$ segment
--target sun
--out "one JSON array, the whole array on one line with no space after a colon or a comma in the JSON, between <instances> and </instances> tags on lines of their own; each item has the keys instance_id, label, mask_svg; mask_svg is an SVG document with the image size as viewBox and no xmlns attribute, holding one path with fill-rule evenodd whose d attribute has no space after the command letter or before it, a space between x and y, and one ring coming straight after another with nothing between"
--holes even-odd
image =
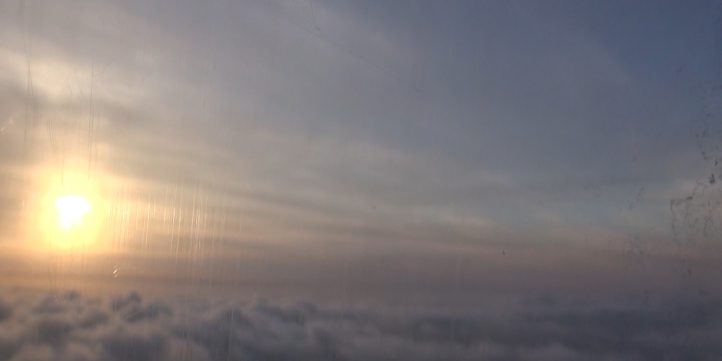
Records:
<instances>
[{"instance_id":1,"label":"sun","mask_svg":"<svg viewBox=\"0 0 722 361\"><path fill-rule=\"evenodd\" d=\"M92 212L92 206L85 197L80 195L71 194L58 197L55 201L55 207L57 211L57 216L60 227L67 232L73 228L81 227L84 219L88 213Z\"/></svg>"},{"instance_id":2,"label":"sun","mask_svg":"<svg viewBox=\"0 0 722 361\"><path fill-rule=\"evenodd\" d=\"M88 249L91 245L94 249L98 248L96 242L101 236L104 220L107 215L107 209L97 182L82 174L67 173L54 177L49 177L44 186L44 190L38 204L36 222L33 227L37 230L41 246L52 249L65 250Z\"/></svg>"}]
</instances>

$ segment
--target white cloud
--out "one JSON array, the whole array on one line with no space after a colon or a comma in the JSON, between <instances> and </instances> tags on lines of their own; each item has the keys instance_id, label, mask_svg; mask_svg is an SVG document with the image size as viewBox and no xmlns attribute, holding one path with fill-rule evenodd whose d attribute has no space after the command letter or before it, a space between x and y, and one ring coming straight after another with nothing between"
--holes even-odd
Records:
<instances>
[{"instance_id":1,"label":"white cloud","mask_svg":"<svg viewBox=\"0 0 722 361\"><path fill-rule=\"evenodd\" d=\"M455 314L434 311L392 312L388 310L327 308L310 303L281 305L262 300L251 303L233 303L183 302L169 298L150 301L135 292L108 299L89 297L75 292L42 294L40 293L6 292L1 305L5 316L0 322L0 357L10 360L134 360L395 360L402 359L425 360L588 360L621 359L655 360L663 355L677 359L713 360L722 355L722 347L714 340L721 334L722 306L717 302L686 302L644 307L589 305L582 307L549 303L528 303L525 308L504 317L481 316L482 312Z\"/></svg>"}]
</instances>

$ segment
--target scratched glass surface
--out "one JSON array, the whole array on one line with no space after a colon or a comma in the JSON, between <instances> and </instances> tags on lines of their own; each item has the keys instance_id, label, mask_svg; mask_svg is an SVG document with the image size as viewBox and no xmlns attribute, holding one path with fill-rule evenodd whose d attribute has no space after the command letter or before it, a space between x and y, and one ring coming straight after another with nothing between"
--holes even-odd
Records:
<instances>
[{"instance_id":1,"label":"scratched glass surface","mask_svg":"<svg viewBox=\"0 0 722 361\"><path fill-rule=\"evenodd\" d=\"M81 1L0 0L0 361L441 360L722 360L722 4L718 1L418 1L396 0Z\"/></svg>"}]
</instances>

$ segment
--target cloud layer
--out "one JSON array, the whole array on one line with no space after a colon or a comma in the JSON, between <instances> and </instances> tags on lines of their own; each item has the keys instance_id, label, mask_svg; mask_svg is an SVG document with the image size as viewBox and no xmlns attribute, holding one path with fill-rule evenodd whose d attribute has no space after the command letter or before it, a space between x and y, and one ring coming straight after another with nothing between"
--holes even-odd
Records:
<instances>
[{"instance_id":1,"label":"cloud layer","mask_svg":"<svg viewBox=\"0 0 722 361\"><path fill-rule=\"evenodd\" d=\"M636 307L591 305L561 306L553 302L530 302L520 311L502 316L477 312L404 312L384 310L327 308L311 303L281 305L263 300L247 303L227 302L215 305L174 299L148 300L134 292L117 297L103 298L83 295L77 292L34 294L19 292L6 292L0 302L0 358L15 361L65 360L70 361L103 360L423 360L714 360L722 356L722 348L717 341L722 335L722 303L709 301Z\"/></svg>"}]
</instances>

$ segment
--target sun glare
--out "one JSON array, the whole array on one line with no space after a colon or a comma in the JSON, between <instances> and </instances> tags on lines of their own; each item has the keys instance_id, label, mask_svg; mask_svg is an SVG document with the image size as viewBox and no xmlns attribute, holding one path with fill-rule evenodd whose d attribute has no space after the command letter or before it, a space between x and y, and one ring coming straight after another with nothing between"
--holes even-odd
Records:
<instances>
[{"instance_id":1,"label":"sun glare","mask_svg":"<svg viewBox=\"0 0 722 361\"><path fill-rule=\"evenodd\" d=\"M44 194L39 200L35 228L39 233L41 244L52 249L75 249L81 246L85 249L91 245L96 248L95 244L101 233L104 218L107 212L106 206L102 198L97 182L90 180L86 175L67 172L60 176L48 177L46 183L40 189L45 188Z\"/></svg>"},{"instance_id":2,"label":"sun glare","mask_svg":"<svg viewBox=\"0 0 722 361\"><path fill-rule=\"evenodd\" d=\"M55 202L55 207L57 211L58 221L62 229L67 231L72 228L81 226L85 217L93 209L85 197L78 195L66 195L57 198Z\"/></svg>"}]
</instances>

